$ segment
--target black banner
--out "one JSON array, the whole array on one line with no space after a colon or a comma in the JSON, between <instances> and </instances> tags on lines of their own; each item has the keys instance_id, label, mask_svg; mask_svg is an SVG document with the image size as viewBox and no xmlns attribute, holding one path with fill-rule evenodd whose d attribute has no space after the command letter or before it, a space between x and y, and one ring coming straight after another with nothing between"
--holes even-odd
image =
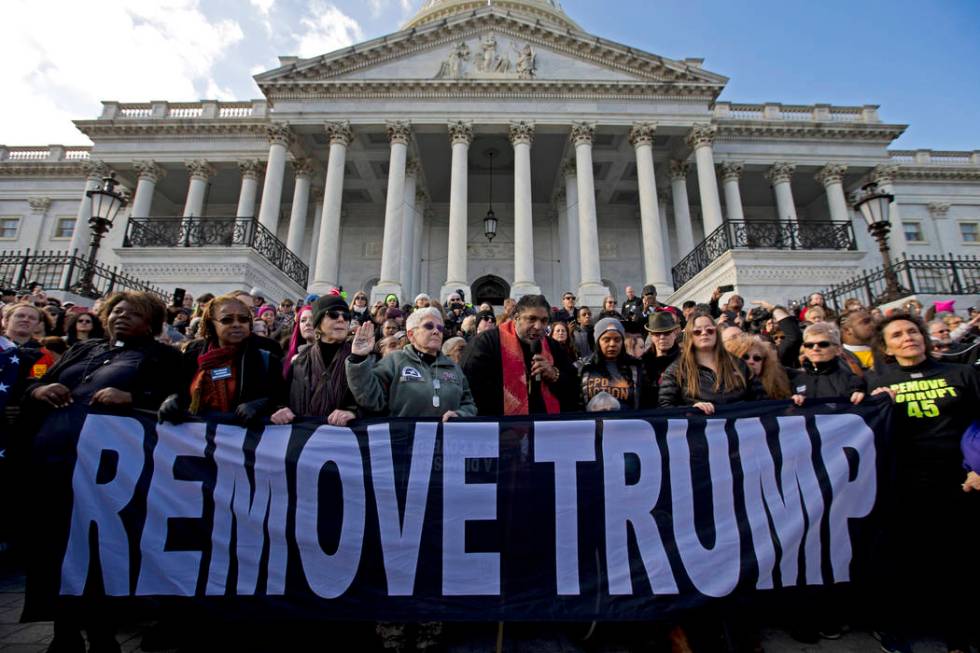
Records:
<instances>
[{"instance_id":1,"label":"black banner","mask_svg":"<svg viewBox=\"0 0 980 653\"><path fill-rule=\"evenodd\" d=\"M51 414L38 436L35 453L36 515L45 515L37 534L25 618L49 619L55 606L170 604L288 617L395 620L647 620L735 592L849 582L856 534L875 506L888 401L869 399L857 408L841 401L798 409L783 402L762 402L721 409L711 419L689 410L542 419L365 422L348 429L308 423L251 430L223 423L156 424L152 417L96 414L74 407Z\"/></svg>"}]
</instances>

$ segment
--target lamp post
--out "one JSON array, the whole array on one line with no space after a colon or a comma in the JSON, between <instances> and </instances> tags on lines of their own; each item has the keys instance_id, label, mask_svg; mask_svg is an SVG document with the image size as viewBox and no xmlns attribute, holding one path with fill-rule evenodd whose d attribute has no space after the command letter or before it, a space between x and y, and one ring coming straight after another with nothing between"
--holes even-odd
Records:
<instances>
[{"instance_id":1,"label":"lamp post","mask_svg":"<svg viewBox=\"0 0 980 653\"><path fill-rule=\"evenodd\" d=\"M484 232L485 236L491 243L496 234L497 226L497 219L492 207L493 187L493 161L494 151L490 150L487 154L490 160L490 172L489 187L488 210L484 220Z\"/></svg>"},{"instance_id":2,"label":"lamp post","mask_svg":"<svg viewBox=\"0 0 980 653\"><path fill-rule=\"evenodd\" d=\"M93 190L87 191L86 195L91 199L92 214L89 220L91 231L91 238L89 252L84 273L81 280L76 289L79 294L90 296L98 296L98 292L93 283L97 253L100 247L102 238L109 232L119 211L128 203L121 193L114 190L116 185L115 172L103 179L103 187Z\"/></svg>"},{"instance_id":3,"label":"lamp post","mask_svg":"<svg viewBox=\"0 0 980 653\"><path fill-rule=\"evenodd\" d=\"M899 299L902 295L897 276L891 262L888 236L891 228L890 219L890 206L894 199L894 195L879 190L877 183L872 182L862 188L863 194L854 207L860 211L868 226L868 230L878 243L880 252L883 259L883 268L886 286L885 293L878 298L879 303L886 303Z\"/></svg>"}]
</instances>

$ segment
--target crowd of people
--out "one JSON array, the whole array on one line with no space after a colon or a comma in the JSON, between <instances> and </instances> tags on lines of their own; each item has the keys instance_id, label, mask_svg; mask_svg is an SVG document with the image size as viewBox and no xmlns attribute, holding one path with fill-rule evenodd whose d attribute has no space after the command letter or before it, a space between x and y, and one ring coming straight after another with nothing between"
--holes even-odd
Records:
<instances>
[{"instance_id":1,"label":"crowd of people","mask_svg":"<svg viewBox=\"0 0 980 653\"><path fill-rule=\"evenodd\" d=\"M372 305L364 291L268 302L260 289L194 298L188 295L169 307L153 294L123 291L83 307L49 297L37 283L22 293L3 290L0 385L7 490L11 489L12 460L29 457L32 436L46 414L75 403L154 411L160 420L176 423L202 415L248 424L287 424L303 417L342 427L364 417L437 418L444 421L477 416L532 415L685 407L710 416L722 405L763 400L807 401L842 397L855 404L885 393L894 404L890 438L897 456L894 483L898 498L887 506L881 522L873 620L885 651L908 652L907 627L923 618L946 638L949 651L966 653L977 632L973 596L980 574L973 550L980 534L980 313L972 306L967 317L955 314L952 300L925 307L914 300L887 312L848 299L839 315L815 292L803 306L785 307L743 298L726 287L676 308L659 302L655 287L626 288L623 302L609 295L600 307L579 306L573 292L564 293L555 307L541 294L506 300L502 308L468 303L462 290L449 295L445 303L421 293L408 305L392 294ZM84 651L80 629L87 629L91 651L119 651L111 630L65 618L57 624L54 651ZM794 634L804 640L838 636L847 615L833 617L825 599L807 603L813 610ZM438 643L435 629L420 629L420 649ZM680 650L711 650L684 635ZM17 536L5 522L0 538L15 543Z\"/></svg>"}]
</instances>

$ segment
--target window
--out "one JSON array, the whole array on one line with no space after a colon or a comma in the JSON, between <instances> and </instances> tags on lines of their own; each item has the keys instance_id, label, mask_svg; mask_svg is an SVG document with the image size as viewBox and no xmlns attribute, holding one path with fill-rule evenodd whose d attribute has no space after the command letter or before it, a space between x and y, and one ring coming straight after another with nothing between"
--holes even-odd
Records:
<instances>
[{"instance_id":1,"label":"window","mask_svg":"<svg viewBox=\"0 0 980 653\"><path fill-rule=\"evenodd\" d=\"M902 222L906 242L924 242L925 238L922 229L921 222Z\"/></svg>"},{"instance_id":2,"label":"window","mask_svg":"<svg viewBox=\"0 0 980 653\"><path fill-rule=\"evenodd\" d=\"M7 240L15 240L18 236L20 218L18 217L0 217L0 239Z\"/></svg>"},{"instance_id":3,"label":"window","mask_svg":"<svg viewBox=\"0 0 980 653\"><path fill-rule=\"evenodd\" d=\"M76 219L75 217L59 217L56 223L54 233L52 237L55 239L70 239L73 235Z\"/></svg>"},{"instance_id":4,"label":"window","mask_svg":"<svg viewBox=\"0 0 980 653\"><path fill-rule=\"evenodd\" d=\"M980 223L974 222L961 222L959 225L961 235L963 242L970 243L980 243Z\"/></svg>"}]
</instances>

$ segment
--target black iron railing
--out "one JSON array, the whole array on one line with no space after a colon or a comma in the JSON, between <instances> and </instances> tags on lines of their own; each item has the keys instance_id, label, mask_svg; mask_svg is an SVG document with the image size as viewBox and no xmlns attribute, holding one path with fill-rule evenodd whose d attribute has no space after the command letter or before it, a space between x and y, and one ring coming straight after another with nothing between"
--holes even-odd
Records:
<instances>
[{"instance_id":1,"label":"black iron railing","mask_svg":"<svg viewBox=\"0 0 980 653\"><path fill-rule=\"evenodd\" d=\"M40 283L45 289L67 291L93 298L103 297L118 291L146 291L154 294L169 303L170 295L161 289L119 271L117 267L110 267L96 262L92 267L86 259L78 255L78 251L32 251L28 249L23 251L10 251L0 252L0 287L25 290L31 282ZM82 288L86 273L92 269L91 288Z\"/></svg>"},{"instance_id":2,"label":"black iron railing","mask_svg":"<svg viewBox=\"0 0 980 653\"><path fill-rule=\"evenodd\" d=\"M900 293L905 297L917 294L958 295L980 294L980 258L973 256L902 256L893 260L891 265L898 279ZM881 298L886 294L886 283L884 266L879 266L842 283L830 287L822 292L828 304L838 311L842 311L847 298L858 298L865 306L875 306L882 303Z\"/></svg>"},{"instance_id":3,"label":"black iron railing","mask_svg":"<svg viewBox=\"0 0 980 653\"><path fill-rule=\"evenodd\" d=\"M672 269L674 288L680 288L725 252L735 249L754 249L758 248L800 250L853 250L857 247L851 221L811 221L795 222L768 220L733 221L729 220L709 235Z\"/></svg>"},{"instance_id":4,"label":"black iron railing","mask_svg":"<svg viewBox=\"0 0 980 653\"><path fill-rule=\"evenodd\" d=\"M171 217L167 218L129 218L124 247L246 247L254 250L302 287L306 288L309 272L308 266L292 252L271 232L253 218L229 217Z\"/></svg>"}]
</instances>

